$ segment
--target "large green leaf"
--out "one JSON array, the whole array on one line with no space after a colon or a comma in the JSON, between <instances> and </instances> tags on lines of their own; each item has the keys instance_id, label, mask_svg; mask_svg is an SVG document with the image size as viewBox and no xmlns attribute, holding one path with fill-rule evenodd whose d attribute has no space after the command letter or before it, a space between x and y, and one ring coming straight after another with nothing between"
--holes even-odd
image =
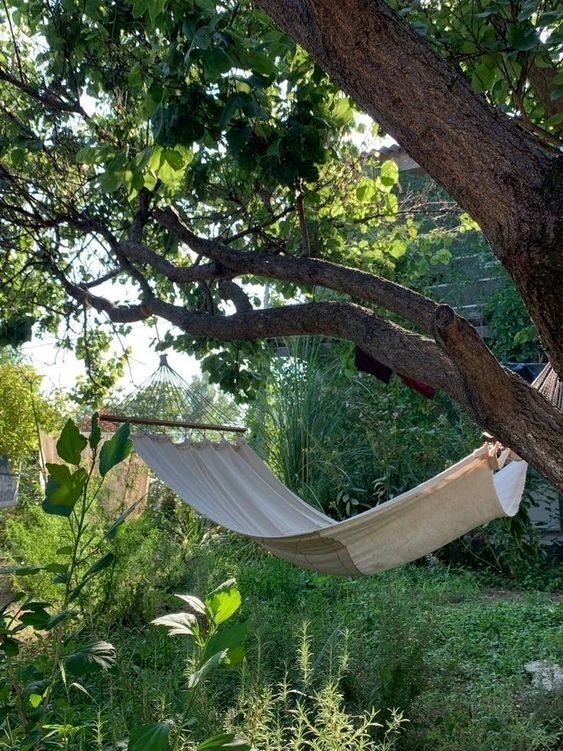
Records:
<instances>
[{"instance_id":1,"label":"large green leaf","mask_svg":"<svg viewBox=\"0 0 563 751\"><path fill-rule=\"evenodd\" d=\"M89 579L93 576L109 567L115 560L115 554L111 551L106 553L93 564L89 568L84 575L83 579Z\"/></svg>"},{"instance_id":2,"label":"large green leaf","mask_svg":"<svg viewBox=\"0 0 563 751\"><path fill-rule=\"evenodd\" d=\"M123 424L116 432L111 439L105 442L100 451L99 466L99 471L103 478L113 467L129 456L133 448L132 442L129 438L130 428L129 424Z\"/></svg>"},{"instance_id":3,"label":"large green leaf","mask_svg":"<svg viewBox=\"0 0 563 751\"><path fill-rule=\"evenodd\" d=\"M209 737L197 746L197 751L220 751L223 749L237 749L240 751L250 751L251 747L250 744L242 739L238 738L232 733L226 733L210 737Z\"/></svg>"},{"instance_id":4,"label":"large green leaf","mask_svg":"<svg viewBox=\"0 0 563 751\"><path fill-rule=\"evenodd\" d=\"M141 726L133 731L130 735L127 749L130 751L167 751L170 728L169 722L160 722L158 723L148 724Z\"/></svg>"},{"instance_id":5,"label":"large green leaf","mask_svg":"<svg viewBox=\"0 0 563 751\"><path fill-rule=\"evenodd\" d=\"M211 592L205 600L205 604L211 619L217 626L228 619L237 611L241 604L241 596L234 579L229 579Z\"/></svg>"},{"instance_id":6,"label":"large green leaf","mask_svg":"<svg viewBox=\"0 0 563 751\"><path fill-rule=\"evenodd\" d=\"M101 439L101 432L99 424L99 416L96 411L92 416L91 421L91 426L89 438L89 444L92 449L97 448Z\"/></svg>"},{"instance_id":7,"label":"large green leaf","mask_svg":"<svg viewBox=\"0 0 563 751\"><path fill-rule=\"evenodd\" d=\"M76 465L80 464L81 454L88 442L86 437L82 435L73 421L70 418L66 423L57 442L56 446L59 457L64 461L70 464Z\"/></svg>"},{"instance_id":8,"label":"large green leaf","mask_svg":"<svg viewBox=\"0 0 563 751\"><path fill-rule=\"evenodd\" d=\"M112 644L105 641L99 641L82 647L74 653L66 657L65 663L67 671L76 676L81 676L89 673L108 670L115 664L116 658L115 649Z\"/></svg>"},{"instance_id":9,"label":"large green leaf","mask_svg":"<svg viewBox=\"0 0 563 751\"><path fill-rule=\"evenodd\" d=\"M211 672L223 662L224 662L227 656L227 650L225 650L216 653L203 664L201 668L190 675L188 679L188 688L193 689Z\"/></svg>"},{"instance_id":10,"label":"large green leaf","mask_svg":"<svg viewBox=\"0 0 563 751\"><path fill-rule=\"evenodd\" d=\"M220 630L208 641L204 655L204 659L208 659L214 654L226 650L227 654L225 660L225 665L230 668L241 662L245 655L244 643L248 634L247 623L238 623Z\"/></svg>"},{"instance_id":11,"label":"large green leaf","mask_svg":"<svg viewBox=\"0 0 563 751\"><path fill-rule=\"evenodd\" d=\"M52 464L47 464L48 478L46 489L46 496L41 507L46 513L69 517L85 486L88 476L85 468L79 468L72 474L66 465Z\"/></svg>"},{"instance_id":12,"label":"large green leaf","mask_svg":"<svg viewBox=\"0 0 563 751\"><path fill-rule=\"evenodd\" d=\"M194 636L194 628L197 624L196 616L191 613L182 612L167 615L156 618L152 622L153 625L160 625L169 628L169 636L178 635L183 635Z\"/></svg>"}]
</instances>

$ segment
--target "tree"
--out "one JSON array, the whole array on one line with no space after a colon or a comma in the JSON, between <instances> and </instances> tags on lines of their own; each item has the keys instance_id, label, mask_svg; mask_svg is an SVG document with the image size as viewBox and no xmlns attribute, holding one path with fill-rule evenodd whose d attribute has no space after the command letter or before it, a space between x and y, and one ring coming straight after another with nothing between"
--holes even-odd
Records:
<instances>
[{"instance_id":1,"label":"tree","mask_svg":"<svg viewBox=\"0 0 563 751\"><path fill-rule=\"evenodd\" d=\"M309 333L349 340L393 368L445 390L479 422L563 489L563 428L561 413L497 362L470 325L453 310L393 281L394 261L407 250L404 231L417 233L416 222L397 224L396 169L359 150L349 138L354 110L341 90L391 134L481 228L495 254L517 286L557 373L563 376L562 241L563 232L562 77L560 70L563 12L556 0L465 0L424 6L368 0L257 0L259 4L311 57L259 12L232 0L121 0L113 5L72 0L51 4L6 0L7 24L0 67L2 133L0 238L5 252L3 292L6 304L17 296L19 312L52 327L52 316L77 314L94 324L93 312L121 325L159 315L183 332L173 338L176 346L201 353L212 344ZM274 307L261 308L240 282L270 280L277 296ZM236 344L237 358L249 359L259 345ZM331 291L313 297L311 288Z\"/></svg>"},{"instance_id":2,"label":"tree","mask_svg":"<svg viewBox=\"0 0 563 751\"><path fill-rule=\"evenodd\" d=\"M60 419L57 408L38 393L41 378L31 366L17 362L3 355L0 359L0 382L2 386L2 398L0 402L0 456L6 456L15 465L38 449L38 420L42 429L49 430L58 425Z\"/></svg>"}]
</instances>

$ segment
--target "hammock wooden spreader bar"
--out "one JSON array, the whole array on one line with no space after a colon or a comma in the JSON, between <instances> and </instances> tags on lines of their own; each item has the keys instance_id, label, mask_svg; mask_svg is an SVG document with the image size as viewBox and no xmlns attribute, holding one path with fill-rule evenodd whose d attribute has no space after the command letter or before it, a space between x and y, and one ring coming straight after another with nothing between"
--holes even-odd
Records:
<instances>
[{"instance_id":1,"label":"hammock wooden spreader bar","mask_svg":"<svg viewBox=\"0 0 563 751\"><path fill-rule=\"evenodd\" d=\"M489 447L485 445L443 472L413 489L352 518L337 522L306 503L282 484L242 438L234 445L226 441L174 444L168 437L139 434L133 437L137 453L158 477L198 512L224 527L252 538L276 555L302 567L330 574L346 576L367 575L402 565L434 551L478 526L496 518L516 514L523 494L527 467L525 461L513 461L494 474L489 465Z\"/></svg>"},{"instance_id":2,"label":"hammock wooden spreader bar","mask_svg":"<svg viewBox=\"0 0 563 751\"><path fill-rule=\"evenodd\" d=\"M107 413L99 413L99 420L103 422L122 423L128 423L138 425L185 428L203 431L233 432L242 433L246 432L246 427L219 424L173 420L139 417L131 417Z\"/></svg>"}]
</instances>

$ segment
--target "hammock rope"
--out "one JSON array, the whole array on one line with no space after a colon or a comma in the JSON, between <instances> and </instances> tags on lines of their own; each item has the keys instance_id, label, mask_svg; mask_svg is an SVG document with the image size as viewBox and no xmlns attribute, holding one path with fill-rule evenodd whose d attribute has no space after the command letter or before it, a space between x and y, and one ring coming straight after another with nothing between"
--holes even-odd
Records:
<instances>
[{"instance_id":1,"label":"hammock rope","mask_svg":"<svg viewBox=\"0 0 563 751\"><path fill-rule=\"evenodd\" d=\"M157 369L130 394L114 408L100 413L100 420L104 422L121 423L128 422L135 425L147 426L153 429L172 430L184 438L195 435L204 438L208 431L218 433L222 436L229 433L244 433L247 428L231 424L228 416L202 393L196 391L169 365L166 353L162 355Z\"/></svg>"}]
</instances>

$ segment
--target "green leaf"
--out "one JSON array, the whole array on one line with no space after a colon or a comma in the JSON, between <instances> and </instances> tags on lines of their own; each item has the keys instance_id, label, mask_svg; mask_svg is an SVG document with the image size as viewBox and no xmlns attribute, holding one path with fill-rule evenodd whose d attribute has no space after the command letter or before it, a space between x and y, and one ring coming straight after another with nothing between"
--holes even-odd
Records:
<instances>
[{"instance_id":1,"label":"green leaf","mask_svg":"<svg viewBox=\"0 0 563 751\"><path fill-rule=\"evenodd\" d=\"M114 553L111 551L105 554L92 565L86 572L83 577L85 580L89 579L93 576L102 571L108 567L114 562L116 557Z\"/></svg>"},{"instance_id":2,"label":"green leaf","mask_svg":"<svg viewBox=\"0 0 563 751\"><path fill-rule=\"evenodd\" d=\"M235 736L235 734L229 733L225 733L211 737L209 737L197 746L197 751L221 751L221 749L239 749L239 751L250 751L251 747L247 742Z\"/></svg>"},{"instance_id":3,"label":"green leaf","mask_svg":"<svg viewBox=\"0 0 563 751\"><path fill-rule=\"evenodd\" d=\"M76 155L76 159L77 163L82 164L90 165L95 163L98 155L98 149L94 146L85 146L78 151Z\"/></svg>"},{"instance_id":4,"label":"green leaf","mask_svg":"<svg viewBox=\"0 0 563 751\"><path fill-rule=\"evenodd\" d=\"M75 610L65 610L57 613L49 618L45 625L45 629L49 630L55 627L61 622L65 620L71 619L77 616L79 612Z\"/></svg>"},{"instance_id":5,"label":"green leaf","mask_svg":"<svg viewBox=\"0 0 563 751\"><path fill-rule=\"evenodd\" d=\"M133 444L129 438L130 428L129 424L123 424L116 432L111 439L105 442L100 451L99 466L100 473L103 477L116 465L129 456L133 448Z\"/></svg>"},{"instance_id":6,"label":"green leaf","mask_svg":"<svg viewBox=\"0 0 563 751\"><path fill-rule=\"evenodd\" d=\"M373 198L375 194L375 185L373 180L368 178L362 178L358 183L356 190L356 198L362 203L369 203Z\"/></svg>"},{"instance_id":7,"label":"green leaf","mask_svg":"<svg viewBox=\"0 0 563 751\"><path fill-rule=\"evenodd\" d=\"M170 728L169 722L160 722L141 726L133 731L129 736L128 751L167 751Z\"/></svg>"},{"instance_id":8,"label":"green leaf","mask_svg":"<svg viewBox=\"0 0 563 751\"><path fill-rule=\"evenodd\" d=\"M225 660L226 666L230 668L241 662L245 655L244 643L248 635L248 628L246 623L238 623L217 632L207 643L204 655L204 659L208 659L215 653L226 650L227 654Z\"/></svg>"},{"instance_id":9,"label":"green leaf","mask_svg":"<svg viewBox=\"0 0 563 751\"><path fill-rule=\"evenodd\" d=\"M205 615L206 612L204 603L197 597L193 595L189 595L175 594L175 598L176 597L182 600L187 606L189 611L193 613L198 614Z\"/></svg>"},{"instance_id":10,"label":"green leaf","mask_svg":"<svg viewBox=\"0 0 563 751\"><path fill-rule=\"evenodd\" d=\"M510 46L517 51L528 51L535 48L540 44L540 40L534 28L530 26L518 25L514 25L509 28L508 39Z\"/></svg>"},{"instance_id":11,"label":"green leaf","mask_svg":"<svg viewBox=\"0 0 563 751\"><path fill-rule=\"evenodd\" d=\"M11 637L0 635L0 650L2 650L6 656L11 657L17 656L19 653L19 641Z\"/></svg>"},{"instance_id":12,"label":"green leaf","mask_svg":"<svg viewBox=\"0 0 563 751\"><path fill-rule=\"evenodd\" d=\"M218 625L230 618L239 608L241 604L241 596L234 579L229 579L211 592L205 600L205 604L211 620Z\"/></svg>"},{"instance_id":13,"label":"green leaf","mask_svg":"<svg viewBox=\"0 0 563 751\"><path fill-rule=\"evenodd\" d=\"M124 523L127 518L137 507L140 503L142 499L139 499L126 509L109 527L104 534L103 539L113 539L116 535L119 527Z\"/></svg>"},{"instance_id":14,"label":"green leaf","mask_svg":"<svg viewBox=\"0 0 563 751\"><path fill-rule=\"evenodd\" d=\"M43 570L43 567L39 566L24 566L20 567L8 567L0 568L0 575L9 575L24 576L33 575Z\"/></svg>"},{"instance_id":15,"label":"green leaf","mask_svg":"<svg viewBox=\"0 0 563 751\"><path fill-rule=\"evenodd\" d=\"M477 91L482 92L489 90L495 82L496 76L496 68L485 63L481 63L475 67L472 78L472 85Z\"/></svg>"},{"instance_id":16,"label":"green leaf","mask_svg":"<svg viewBox=\"0 0 563 751\"><path fill-rule=\"evenodd\" d=\"M19 621L24 625L33 627L35 629L43 630L51 617L41 602L37 604L41 606L28 609L31 604L28 604L25 611L19 615Z\"/></svg>"},{"instance_id":17,"label":"green leaf","mask_svg":"<svg viewBox=\"0 0 563 751\"><path fill-rule=\"evenodd\" d=\"M170 166L175 171L181 170L184 166L185 162L180 152L172 148L166 148L163 152L162 157Z\"/></svg>"},{"instance_id":18,"label":"green leaf","mask_svg":"<svg viewBox=\"0 0 563 751\"><path fill-rule=\"evenodd\" d=\"M68 672L76 676L81 676L86 674L110 669L115 664L116 658L114 646L105 641L99 641L80 648L78 651L66 657L65 662Z\"/></svg>"},{"instance_id":19,"label":"green leaf","mask_svg":"<svg viewBox=\"0 0 563 751\"><path fill-rule=\"evenodd\" d=\"M56 562L52 562L45 566L45 570L49 572L54 573L60 574L66 572L68 568L68 564L65 564Z\"/></svg>"},{"instance_id":20,"label":"green leaf","mask_svg":"<svg viewBox=\"0 0 563 751\"><path fill-rule=\"evenodd\" d=\"M384 186L390 187L394 185L398 182L399 174L399 170L397 165L394 160L391 159L384 162L381 166L380 173L380 177L381 181Z\"/></svg>"},{"instance_id":21,"label":"green leaf","mask_svg":"<svg viewBox=\"0 0 563 751\"><path fill-rule=\"evenodd\" d=\"M89 444L91 449L95 449L99 445L101 438L101 431L99 425L99 415L97 411L92 415L91 422L91 428L89 438Z\"/></svg>"},{"instance_id":22,"label":"green leaf","mask_svg":"<svg viewBox=\"0 0 563 751\"><path fill-rule=\"evenodd\" d=\"M82 435L73 421L70 418L66 423L57 442L56 447L58 455L62 460L70 464L79 465L82 451L86 447L87 443L86 437Z\"/></svg>"},{"instance_id":23,"label":"green leaf","mask_svg":"<svg viewBox=\"0 0 563 751\"><path fill-rule=\"evenodd\" d=\"M67 517L71 515L72 511L84 488L88 475L84 468L78 468L72 475L67 465L46 464L49 473L46 490L46 497L42 505L43 510L47 513Z\"/></svg>"},{"instance_id":24,"label":"green leaf","mask_svg":"<svg viewBox=\"0 0 563 751\"><path fill-rule=\"evenodd\" d=\"M202 63L205 77L207 81L214 81L219 78L231 68L233 64L228 54L220 48L215 48L208 49L203 57Z\"/></svg>"},{"instance_id":25,"label":"green leaf","mask_svg":"<svg viewBox=\"0 0 563 751\"><path fill-rule=\"evenodd\" d=\"M560 124L563 123L563 112L561 112L551 117L546 121L547 125L551 126L555 126Z\"/></svg>"},{"instance_id":26,"label":"green leaf","mask_svg":"<svg viewBox=\"0 0 563 751\"><path fill-rule=\"evenodd\" d=\"M37 708L42 702L43 698L40 694L31 693L28 697L29 702L33 709Z\"/></svg>"},{"instance_id":27,"label":"green leaf","mask_svg":"<svg viewBox=\"0 0 563 751\"><path fill-rule=\"evenodd\" d=\"M57 555L69 555L73 552L73 548L71 545L67 545L59 548L55 551Z\"/></svg>"},{"instance_id":28,"label":"green leaf","mask_svg":"<svg viewBox=\"0 0 563 751\"><path fill-rule=\"evenodd\" d=\"M146 11L148 7L148 0L135 0L132 4L132 14L134 18L138 18L143 15Z\"/></svg>"},{"instance_id":29,"label":"green leaf","mask_svg":"<svg viewBox=\"0 0 563 751\"><path fill-rule=\"evenodd\" d=\"M109 193L117 191L120 187L122 183L123 179L123 172L113 171L108 170L103 173L100 179L100 186L104 192Z\"/></svg>"},{"instance_id":30,"label":"green leaf","mask_svg":"<svg viewBox=\"0 0 563 751\"><path fill-rule=\"evenodd\" d=\"M200 669L190 675L188 681L188 688L193 689L211 672L223 662L224 662L227 656L227 650L225 650L216 653L205 662Z\"/></svg>"},{"instance_id":31,"label":"green leaf","mask_svg":"<svg viewBox=\"0 0 563 751\"><path fill-rule=\"evenodd\" d=\"M194 627L197 623L196 617L193 613L181 612L158 617L151 622L154 625L164 626L168 628L170 636L179 635L183 635L194 636Z\"/></svg>"}]
</instances>

